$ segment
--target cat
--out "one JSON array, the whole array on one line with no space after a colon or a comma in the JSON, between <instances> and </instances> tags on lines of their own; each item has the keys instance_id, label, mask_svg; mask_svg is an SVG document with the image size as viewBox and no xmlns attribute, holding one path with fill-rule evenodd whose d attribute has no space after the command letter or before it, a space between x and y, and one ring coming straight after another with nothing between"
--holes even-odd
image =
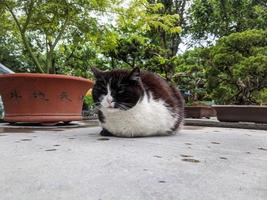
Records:
<instances>
[{"instance_id":1,"label":"cat","mask_svg":"<svg viewBox=\"0 0 267 200\"><path fill-rule=\"evenodd\" d=\"M98 110L98 116L102 129L99 135L106 136L131 137L138 137L162 135L168 135L176 133L183 123L184 113L184 100L179 90L169 84L159 76L149 71L142 71L137 67L131 71L123 70L102 71L96 68L92 68L92 71L96 79L96 81L92 91L93 100Z\"/></svg>"}]
</instances>

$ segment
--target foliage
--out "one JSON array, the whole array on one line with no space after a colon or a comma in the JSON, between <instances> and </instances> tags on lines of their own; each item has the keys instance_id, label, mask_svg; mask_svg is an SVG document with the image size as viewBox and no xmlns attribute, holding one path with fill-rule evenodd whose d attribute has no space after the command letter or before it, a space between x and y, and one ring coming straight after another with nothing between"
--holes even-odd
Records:
<instances>
[{"instance_id":1,"label":"foliage","mask_svg":"<svg viewBox=\"0 0 267 200\"><path fill-rule=\"evenodd\" d=\"M5 66L9 66L10 69L17 72L24 72L32 68L31 62L26 57L21 54L25 53L17 46L17 41L13 38L5 36L6 37L0 36L0 59L1 63L5 65Z\"/></svg>"},{"instance_id":2,"label":"foliage","mask_svg":"<svg viewBox=\"0 0 267 200\"><path fill-rule=\"evenodd\" d=\"M175 13L162 13L161 11L166 7L161 3L149 3L149 1L143 0L136 0L131 2L128 8L120 8L116 10L119 13L116 27L111 27L106 33L106 38L103 43L103 53L111 62L111 68L120 67L133 67L137 66L152 70L163 74L167 80L171 80L171 76L175 65L167 63L171 63L175 56L171 54L169 49L163 43L159 41L160 37L152 39L159 32L169 35L177 35L182 29L176 24L180 17Z\"/></svg>"},{"instance_id":3,"label":"foliage","mask_svg":"<svg viewBox=\"0 0 267 200\"><path fill-rule=\"evenodd\" d=\"M235 32L241 32L250 29L267 29L267 8L266 1L250 0L225 0L221 1L209 0L194 0L190 9L189 10L190 32L193 34L194 38L203 38L209 40L211 35L212 35L218 38L228 35Z\"/></svg>"},{"instance_id":4,"label":"foliage","mask_svg":"<svg viewBox=\"0 0 267 200\"><path fill-rule=\"evenodd\" d=\"M84 97L84 108L85 106L87 110L88 109L92 108L94 104L93 101L92 95L88 95Z\"/></svg>"},{"instance_id":5,"label":"foliage","mask_svg":"<svg viewBox=\"0 0 267 200\"><path fill-rule=\"evenodd\" d=\"M194 102L211 101L211 98L207 91L207 66L209 58L209 53L210 53L208 48L195 48L194 50L188 51L182 55L179 55L176 69L176 73L174 77L174 81L179 87L183 93L187 104L191 104Z\"/></svg>"},{"instance_id":6,"label":"foliage","mask_svg":"<svg viewBox=\"0 0 267 200\"><path fill-rule=\"evenodd\" d=\"M244 32L232 34L219 40L215 46L211 48L212 65L208 70L209 77L208 78L209 88L213 96L219 103L232 104L244 104L259 103L254 97L255 92L259 92L267 87L267 31L259 30L250 30Z\"/></svg>"},{"instance_id":7,"label":"foliage","mask_svg":"<svg viewBox=\"0 0 267 200\"><path fill-rule=\"evenodd\" d=\"M92 11L99 10L104 10L111 5L111 1L106 0L96 1L82 1L78 0L66 1L57 1L55 0L47 1L29 0L31 1L8 0L3 0L0 4L0 9L4 11L4 20L11 23L13 26L10 33L24 49L22 50L26 52L36 68L34 71L50 73L55 73L56 71L57 60L55 58L55 52L59 44L67 43L68 44L75 45L90 39L98 32L98 26L95 18L91 17Z\"/></svg>"},{"instance_id":8,"label":"foliage","mask_svg":"<svg viewBox=\"0 0 267 200\"><path fill-rule=\"evenodd\" d=\"M187 101L191 102L215 99L217 103L225 104L230 103L240 104L259 103L266 104L266 63L267 49L266 40L267 20L267 8L266 1L250 0L231 1L197 0L190 1L182 0L133 0L129 1L113 0L69 0L51 0L47 1L33 0L0 0L0 62L9 67L16 72L39 72L67 74L93 78L89 68L96 66L104 70L118 68L132 68L137 66L158 73L168 81L177 84L187 95ZM209 46L194 49L178 55L180 44L190 43L195 47L204 40ZM105 19L109 23L101 23L100 19ZM215 44L215 38L220 40Z\"/></svg>"},{"instance_id":9,"label":"foliage","mask_svg":"<svg viewBox=\"0 0 267 200\"><path fill-rule=\"evenodd\" d=\"M58 49L55 53L55 59L57 60L57 64L55 69L56 73L65 74L69 74L71 75L84 77L88 78L92 78L92 76L90 68L93 66L100 66L102 67L106 65L105 60L102 59L98 57L98 49L92 43L88 42L87 42L82 44L82 43L74 45L74 44L71 45L61 44Z\"/></svg>"},{"instance_id":10,"label":"foliage","mask_svg":"<svg viewBox=\"0 0 267 200\"><path fill-rule=\"evenodd\" d=\"M267 105L267 88L262 89L264 90L254 92L254 96L257 102L259 102L259 104L263 105Z\"/></svg>"},{"instance_id":11,"label":"foliage","mask_svg":"<svg viewBox=\"0 0 267 200\"><path fill-rule=\"evenodd\" d=\"M188 1L184 0L174 0L170 1L162 0L149 0L148 2L153 5L157 3L162 5L162 8L151 12L157 13L163 15L168 15L177 16L177 19L174 19L174 24L178 27L174 27L173 30L178 30L176 31L172 31L166 32L165 30L159 29L156 27L151 29L149 33L148 34L152 41L154 45L158 45L167 50L167 56L169 57L173 57L177 54L179 46L182 41L182 40L181 36L187 33L187 29L188 25L187 23L186 6L188 6Z\"/></svg>"}]
</instances>

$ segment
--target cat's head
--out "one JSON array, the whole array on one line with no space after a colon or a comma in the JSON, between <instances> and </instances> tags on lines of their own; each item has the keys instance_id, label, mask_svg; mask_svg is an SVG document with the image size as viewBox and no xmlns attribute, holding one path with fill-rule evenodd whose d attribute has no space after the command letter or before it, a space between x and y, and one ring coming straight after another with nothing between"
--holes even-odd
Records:
<instances>
[{"instance_id":1,"label":"cat's head","mask_svg":"<svg viewBox=\"0 0 267 200\"><path fill-rule=\"evenodd\" d=\"M96 80L95 84L93 88L93 99L97 106L100 106L100 109L104 109L113 110L117 109L122 110L127 110L135 106L138 102L144 95L144 91L140 75L140 69L135 67L132 71L122 70L102 71L96 68L91 68Z\"/></svg>"}]
</instances>

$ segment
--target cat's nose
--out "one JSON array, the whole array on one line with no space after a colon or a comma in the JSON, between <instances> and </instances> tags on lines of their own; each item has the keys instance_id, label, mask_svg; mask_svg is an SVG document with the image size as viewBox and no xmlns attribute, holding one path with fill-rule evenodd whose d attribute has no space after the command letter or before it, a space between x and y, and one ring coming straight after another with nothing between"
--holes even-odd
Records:
<instances>
[{"instance_id":1,"label":"cat's nose","mask_svg":"<svg viewBox=\"0 0 267 200\"><path fill-rule=\"evenodd\" d=\"M111 98L107 98L107 101L110 105L112 103L112 99Z\"/></svg>"}]
</instances>

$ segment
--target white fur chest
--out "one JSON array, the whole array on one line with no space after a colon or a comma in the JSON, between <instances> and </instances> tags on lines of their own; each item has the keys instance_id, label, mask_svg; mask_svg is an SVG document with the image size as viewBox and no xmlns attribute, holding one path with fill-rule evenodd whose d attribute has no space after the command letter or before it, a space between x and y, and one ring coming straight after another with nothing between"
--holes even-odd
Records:
<instances>
[{"instance_id":1,"label":"white fur chest","mask_svg":"<svg viewBox=\"0 0 267 200\"><path fill-rule=\"evenodd\" d=\"M115 135L127 137L140 136L161 135L168 134L174 126L177 118L173 116L170 110L165 106L163 101L156 101L151 98L149 102L147 96L144 96L143 100L137 104L137 105L130 109L125 111L121 110L113 109L109 109L105 108L101 109L105 117L105 123L102 124L102 126Z\"/></svg>"}]
</instances>

